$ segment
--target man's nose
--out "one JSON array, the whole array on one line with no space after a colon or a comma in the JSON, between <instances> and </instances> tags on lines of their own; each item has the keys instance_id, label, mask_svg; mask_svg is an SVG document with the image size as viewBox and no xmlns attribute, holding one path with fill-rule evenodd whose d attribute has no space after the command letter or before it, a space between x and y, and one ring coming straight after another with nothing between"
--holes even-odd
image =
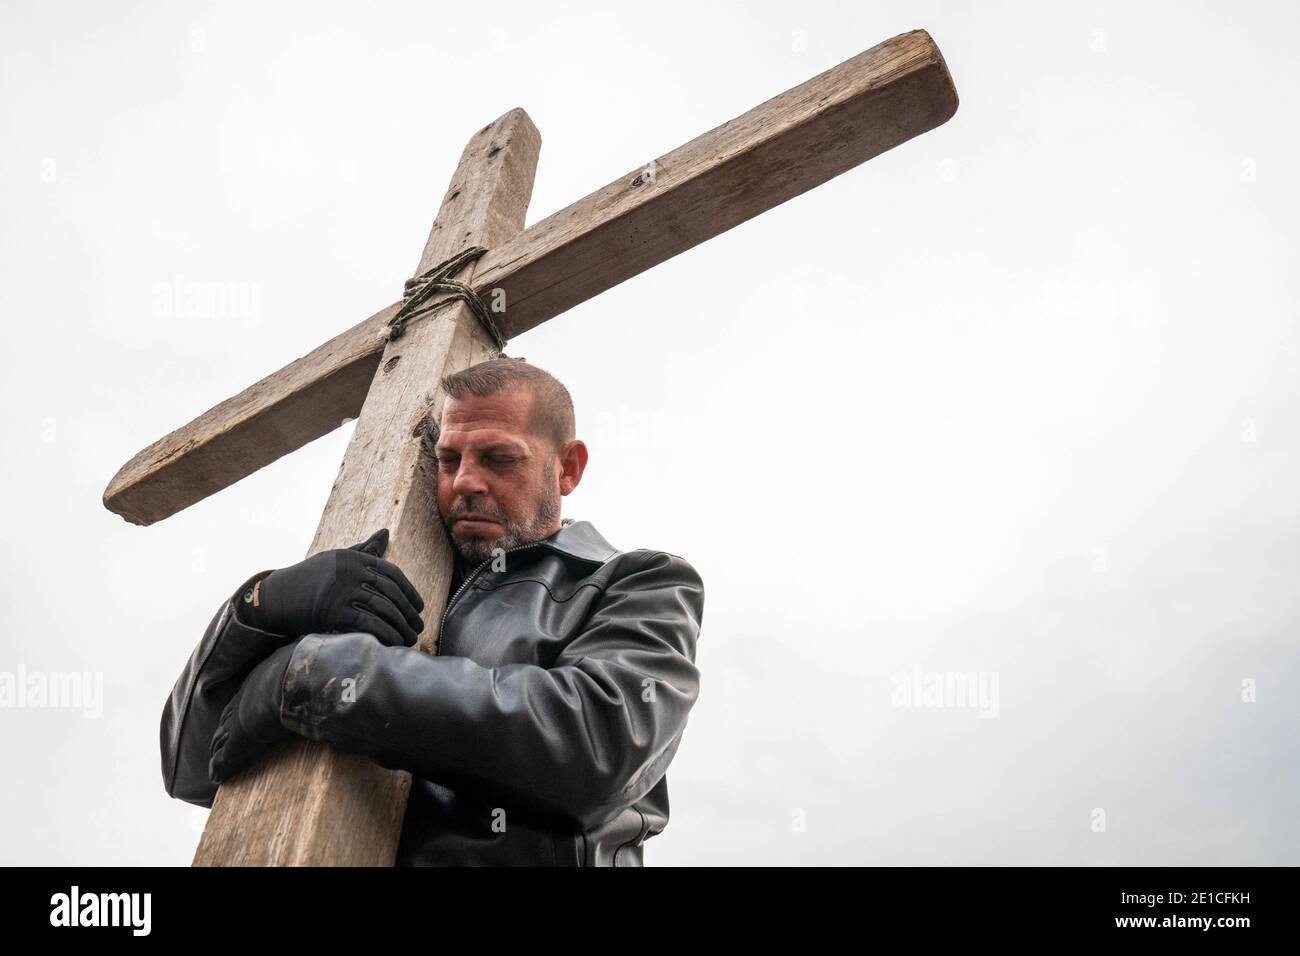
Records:
<instances>
[{"instance_id":1,"label":"man's nose","mask_svg":"<svg viewBox=\"0 0 1300 956\"><path fill-rule=\"evenodd\" d=\"M453 490L460 494L482 494L487 492L487 485L480 470L473 465L462 462L453 480Z\"/></svg>"}]
</instances>

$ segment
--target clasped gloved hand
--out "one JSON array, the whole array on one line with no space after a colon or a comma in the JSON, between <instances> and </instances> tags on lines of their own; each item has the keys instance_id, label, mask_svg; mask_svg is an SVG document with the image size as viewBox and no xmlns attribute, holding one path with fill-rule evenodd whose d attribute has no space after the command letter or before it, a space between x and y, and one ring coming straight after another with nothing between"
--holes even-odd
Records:
<instances>
[{"instance_id":1,"label":"clasped gloved hand","mask_svg":"<svg viewBox=\"0 0 1300 956\"><path fill-rule=\"evenodd\" d=\"M209 775L213 783L219 784L254 762L282 741L295 735L283 725L280 715L288 666L298 643L294 642L276 650L253 669L224 709L212 739Z\"/></svg>"},{"instance_id":2,"label":"clasped gloved hand","mask_svg":"<svg viewBox=\"0 0 1300 956\"><path fill-rule=\"evenodd\" d=\"M239 604L239 616L256 628L273 633L298 637L312 633L364 631L390 646L413 646L425 626L420 616L425 604L414 586L397 566L381 557L388 544L388 528L349 548L323 551L295 565L273 571L246 591Z\"/></svg>"}]
</instances>

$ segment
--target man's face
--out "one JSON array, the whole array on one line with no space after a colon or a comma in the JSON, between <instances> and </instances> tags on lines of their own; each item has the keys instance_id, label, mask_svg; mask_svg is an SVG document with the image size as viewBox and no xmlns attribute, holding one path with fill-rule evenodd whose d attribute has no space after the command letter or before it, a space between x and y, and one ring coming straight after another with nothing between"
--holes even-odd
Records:
<instances>
[{"instance_id":1,"label":"man's face","mask_svg":"<svg viewBox=\"0 0 1300 956\"><path fill-rule=\"evenodd\" d=\"M567 494L574 484L563 481L561 460L569 446L557 451L548 440L529 433L528 418L532 400L529 390L517 389L488 396L447 397L443 408L439 437L435 450L438 466L437 504L441 518L461 555L472 563L489 559L496 548L506 549L550 537L560 526L560 494Z\"/></svg>"}]
</instances>

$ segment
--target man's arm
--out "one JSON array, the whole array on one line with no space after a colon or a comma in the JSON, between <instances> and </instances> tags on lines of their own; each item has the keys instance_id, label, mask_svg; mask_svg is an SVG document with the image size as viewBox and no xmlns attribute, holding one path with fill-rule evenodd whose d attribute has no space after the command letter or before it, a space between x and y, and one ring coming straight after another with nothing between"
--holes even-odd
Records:
<instances>
[{"instance_id":1,"label":"man's arm","mask_svg":"<svg viewBox=\"0 0 1300 956\"><path fill-rule=\"evenodd\" d=\"M287 568L263 571L249 578L216 613L177 681L163 711L160 729L163 781L169 795L210 809L218 787L209 776L213 737L224 710L254 667L303 633L364 630L396 645L413 645L422 627L423 599L397 566L382 559L390 534L384 528L350 548L323 551Z\"/></svg>"},{"instance_id":2,"label":"man's arm","mask_svg":"<svg viewBox=\"0 0 1300 956\"><path fill-rule=\"evenodd\" d=\"M241 618L238 611L245 592L270 571L262 571L247 580L217 611L181 673L163 709L160 728L160 744L164 785L168 795L202 807L211 808L217 788L208 775L212 738L223 710L251 669L269 654L293 638L256 629Z\"/></svg>"},{"instance_id":3,"label":"man's arm","mask_svg":"<svg viewBox=\"0 0 1300 956\"><path fill-rule=\"evenodd\" d=\"M608 585L582 633L569 644L551 668L516 663L487 668L460 656L429 656L417 650L385 646L366 633L303 637L289 662L281 718L288 729L453 788L463 788L517 809L560 815L591 828L645 795L661 778L676 751L700 685L695 659L703 608L703 581L682 558L660 552L634 551L621 557L628 569Z\"/></svg>"}]
</instances>

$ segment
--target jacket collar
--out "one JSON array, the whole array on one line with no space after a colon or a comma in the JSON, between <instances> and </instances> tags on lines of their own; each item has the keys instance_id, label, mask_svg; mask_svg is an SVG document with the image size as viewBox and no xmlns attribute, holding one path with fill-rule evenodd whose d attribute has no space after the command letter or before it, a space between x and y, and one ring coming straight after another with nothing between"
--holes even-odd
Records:
<instances>
[{"instance_id":1,"label":"jacket collar","mask_svg":"<svg viewBox=\"0 0 1300 956\"><path fill-rule=\"evenodd\" d=\"M599 565L604 563L619 552L594 527L590 522L564 518L560 529L549 538L542 540L539 544L559 553L584 561ZM475 562L466 562L460 554L459 549L453 548L453 573L450 587L453 592L457 589L470 569L475 566Z\"/></svg>"},{"instance_id":2,"label":"jacket collar","mask_svg":"<svg viewBox=\"0 0 1300 956\"><path fill-rule=\"evenodd\" d=\"M542 543L551 549L579 559L601 565L619 552L595 528L590 522L564 518L560 529Z\"/></svg>"}]
</instances>

